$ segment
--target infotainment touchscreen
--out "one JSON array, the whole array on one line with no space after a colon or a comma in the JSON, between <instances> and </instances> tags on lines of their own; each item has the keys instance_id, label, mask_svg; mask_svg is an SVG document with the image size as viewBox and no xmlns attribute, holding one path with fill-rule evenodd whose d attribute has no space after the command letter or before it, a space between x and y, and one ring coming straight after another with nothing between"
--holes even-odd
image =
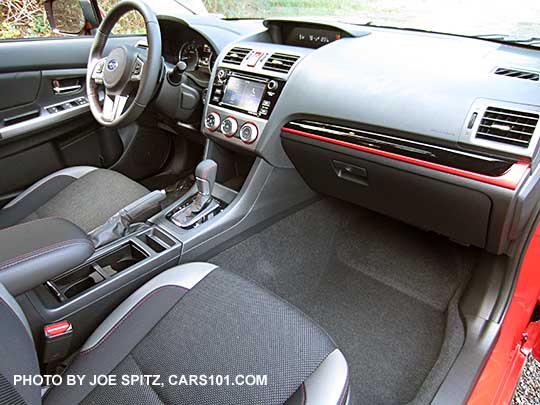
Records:
<instances>
[{"instance_id":1,"label":"infotainment touchscreen","mask_svg":"<svg viewBox=\"0 0 540 405\"><path fill-rule=\"evenodd\" d=\"M229 78L222 101L220 102L252 113L257 113L257 112L267 84L239 78L234 76Z\"/></svg>"}]
</instances>

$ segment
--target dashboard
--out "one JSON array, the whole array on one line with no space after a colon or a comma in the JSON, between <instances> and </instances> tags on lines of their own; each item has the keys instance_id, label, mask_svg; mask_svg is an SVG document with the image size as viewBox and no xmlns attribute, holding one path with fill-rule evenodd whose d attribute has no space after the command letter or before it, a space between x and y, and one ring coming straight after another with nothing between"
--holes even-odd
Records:
<instances>
[{"instance_id":1,"label":"dashboard","mask_svg":"<svg viewBox=\"0 0 540 405\"><path fill-rule=\"evenodd\" d=\"M208 89L203 98L201 132L209 141L262 158L276 168L294 168L311 188L319 192L356 203L467 245L473 245L499 254L507 252L540 200L540 90L540 51L532 48L510 46L494 42L439 34L345 24L336 21L296 18L260 21L194 21L190 24L165 26L164 58L171 65L183 60L192 72L205 72Z\"/></svg>"}]
</instances>

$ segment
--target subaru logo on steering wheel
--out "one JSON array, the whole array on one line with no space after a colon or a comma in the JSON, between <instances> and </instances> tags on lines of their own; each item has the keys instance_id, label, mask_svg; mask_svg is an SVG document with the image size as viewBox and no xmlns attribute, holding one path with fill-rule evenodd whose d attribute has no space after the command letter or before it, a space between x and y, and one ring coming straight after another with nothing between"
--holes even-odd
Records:
<instances>
[{"instance_id":1,"label":"subaru logo on steering wheel","mask_svg":"<svg viewBox=\"0 0 540 405\"><path fill-rule=\"evenodd\" d=\"M110 71L114 71L118 66L118 61L115 59L113 59L109 61L107 65L107 69Z\"/></svg>"}]
</instances>

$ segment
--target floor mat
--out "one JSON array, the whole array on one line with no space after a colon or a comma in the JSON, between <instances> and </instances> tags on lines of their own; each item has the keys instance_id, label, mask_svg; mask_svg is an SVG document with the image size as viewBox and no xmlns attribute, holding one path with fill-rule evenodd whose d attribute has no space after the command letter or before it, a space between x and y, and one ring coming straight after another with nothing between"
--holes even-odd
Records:
<instances>
[{"instance_id":1,"label":"floor mat","mask_svg":"<svg viewBox=\"0 0 540 405\"><path fill-rule=\"evenodd\" d=\"M443 238L417 229L364 209L331 199L324 199L286 218L235 246L219 254L210 261L255 280L298 307L321 324L333 337L349 362L353 395L358 403L381 404L405 403L413 400L437 359L445 336L448 304L457 289L468 276L478 252L454 244Z\"/></svg>"}]
</instances>

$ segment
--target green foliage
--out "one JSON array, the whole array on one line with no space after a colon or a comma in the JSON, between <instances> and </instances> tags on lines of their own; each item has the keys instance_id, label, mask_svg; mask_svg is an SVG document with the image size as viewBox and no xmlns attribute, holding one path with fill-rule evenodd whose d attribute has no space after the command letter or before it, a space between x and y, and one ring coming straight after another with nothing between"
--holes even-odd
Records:
<instances>
[{"instance_id":1,"label":"green foliage","mask_svg":"<svg viewBox=\"0 0 540 405\"><path fill-rule=\"evenodd\" d=\"M263 18L271 16L296 16L300 15L307 16L348 15L366 10L368 10L370 1L330 0L252 0L248 1L228 0L202 0L209 12L223 15L227 17Z\"/></svg>"},{"instance_id":2,"label":"green foliage","mask_svg":"<svg viewBox=\"0 0 540 405\"><path fill-rule=\"evenodd\" d=\"M145 34L146 30L144 20L140 14L134 11L125 14L119 21L118 21L113 29L113 34ZM107 12L115 5L121 0L101 0L99 3L102 8Z\"/></svg>"},{"instance_id":3,"label":"green foliage","mask_svg":"<svg viewBox=\"0 0 540 405\"><path fill-rule=\"evenodd\" d=\"M54 36L47 19L42 0L0 0L0 39L12 39ZM146 34L146 28L141 15L135 12L130 12L121 18L116 25L113 31L116 34ZM120 0L100 0L100 6L107 12ZM75 18L72 16L66 16L70 18Z\"/></svg>"},{"instance_id":4,"label":"green foliage","mask_svg":"<svg viewBox=\"0 0 540 405\"><path fill-rule=\"evenodd\" d=\"M50 36L51 32L41 0L0 0L0 21L2 21L0 25L0 39L5 39L26 38L40 36Z\"/></svg>"}]
</instances>

